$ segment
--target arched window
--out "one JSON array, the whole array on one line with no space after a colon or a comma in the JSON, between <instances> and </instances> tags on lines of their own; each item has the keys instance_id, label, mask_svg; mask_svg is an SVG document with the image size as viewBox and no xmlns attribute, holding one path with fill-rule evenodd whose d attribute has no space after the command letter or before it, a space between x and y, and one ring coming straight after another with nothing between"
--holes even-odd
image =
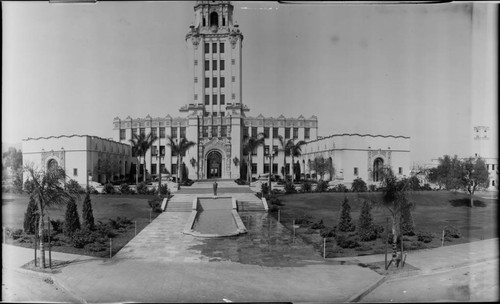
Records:
<instances>
[{"instance_id":1,"label":"arched window","mask_svg":"<svg viewBox=\"0 0 500 304\"><path fill-rule=\"evenodd\" d=\"M210 26L218 26L218 14L216 12L212 12L210 15Z\"/></svg>"},{"instance_id":2,"label":"arched window","mask_svg":"<svg viewBox=\"0 0 500 304\"><path fill-rule=\"evenodd\" d=\"M383 165L384 162L382 158L376 158L373 165L373 181L377 181L376 182L380 181L382 177L382 173Z\"/></svg>"},{"instance_id":3,"label":"arched window","mask_svg":"<svg viewBox=\"0 0 500 304\"><path fill-rule=\"evenodd\" d=\"M58 166L58 164L56 160L55 159L51 159L47 164L47 168L49 171L57 168Z\"/></svg>"}]
</instances>

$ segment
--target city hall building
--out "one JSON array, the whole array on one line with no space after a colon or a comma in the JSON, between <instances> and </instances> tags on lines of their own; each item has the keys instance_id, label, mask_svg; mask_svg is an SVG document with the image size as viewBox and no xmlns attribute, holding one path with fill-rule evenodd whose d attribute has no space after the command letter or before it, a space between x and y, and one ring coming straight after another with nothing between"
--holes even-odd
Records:
<instances>
[{"instance_id":1,"label":"city hall building","mask_svg":"<svg viewBox=\"0 0 500 304\"><path fill-rule=\"evenodd\" d=\"M326 157L336 169L325 178L348 184L358 177L368 182L376 182L380 179L376 173L378 167L389 166L399 175L408 175L410 167L410 139L405 136L357 134L337 134L325 137L318 137L318 120L316 116L291 118L282 115L276 118L259 115L255 117L246 115L251 110L243 103L242 86L242 44L244 36L238 25L233 20L233 7L229 1L196 1L194 8L195 22L190 26L185 38L192 56L191 65L193 84L193 99L179 109L180 115L173 117L166 113L164 117L124 118L114 118L115 142L129 144L134 134L153 134L159 138L146 155L147 171L151 174L166 173L177 174L177 155L174 155L167 144L167 135L177 139L185 138L196 143L182 158L189 178L194 180L215 178L228 179L246 178L240 176L240 167L244 165L243 143L246 136L256 136L261 133L265 134L265 144L253 152L251 170L254 177L269 173L283 175L283 170L289 175L291 158L286 156L286 166L283 153L277 153L271 160L267 156L280 149L279 135L286 141L290 139L297 141L303 140L308 143L302 147L303 156L294 159L302 174L312 174L311 163L315 157Z\"/></svg>"}]
</instances>

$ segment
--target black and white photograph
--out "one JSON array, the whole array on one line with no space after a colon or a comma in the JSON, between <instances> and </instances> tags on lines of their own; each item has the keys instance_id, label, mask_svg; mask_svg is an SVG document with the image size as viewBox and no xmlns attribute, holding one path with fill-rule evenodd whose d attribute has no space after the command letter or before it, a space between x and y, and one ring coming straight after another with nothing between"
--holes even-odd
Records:
<instances>
[{"instance_id":1,"label":"black and white photograph","mask_svg":"<svg viewBox=\"0 0 500 304\"><path fill-rule=\"evenodd\" d=\"M498 183L498 3L485 1L113 1L88 0L6 1L2 3L2 302L120 303L124 302L203 303L486 302L499 302Z\"/></svg>"}]
</instances>

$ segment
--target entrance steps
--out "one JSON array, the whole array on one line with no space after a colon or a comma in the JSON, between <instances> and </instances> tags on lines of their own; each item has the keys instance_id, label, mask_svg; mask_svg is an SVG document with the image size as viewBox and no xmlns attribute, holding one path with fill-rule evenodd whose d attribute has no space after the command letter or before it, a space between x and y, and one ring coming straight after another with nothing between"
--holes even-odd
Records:
<instances>
[{"instance_id":1,"label":"entrance steps","mask_svg":"<svg viewBox=\"0 0 500 304\"><path fill-rule=\"evenodd\" d=\"M175 194L167 203L166 207L164 211L167 212L190 212L192 211L192 207L193 201L196 196L194 195L189 195Z\"/></svg>"}]
</instances>

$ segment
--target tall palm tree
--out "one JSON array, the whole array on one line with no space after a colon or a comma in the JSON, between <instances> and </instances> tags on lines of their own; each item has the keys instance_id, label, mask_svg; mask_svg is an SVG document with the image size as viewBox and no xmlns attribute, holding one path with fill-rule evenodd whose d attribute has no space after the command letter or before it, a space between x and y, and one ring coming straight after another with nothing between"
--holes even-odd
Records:
<instances>
[{"instance_id":1,"label":"tall palm tree","mask_svg":"<svg viewBox=\"0 0 500 304\"><path fill-rule=\"evenodd\" d=\"M292 184L294 181L295 170L294 161L294 157L298 157L302 154L301 146L306 144L307 143L303 140L299 140L296 144L293 139L289 139L286 145L286 149L291 156Z\"/></svg>"},{"instance_id":2,"label":"tall palm tree","mask_svg":"<svg viewBox=\"0 0 500 304\"><path fill-rule=\"evenodd\" d=\"M290 155L289 154L288 150L286 148L287 143L281 135L278 135L278 139L280 144L280 147L278 151L279 152L283 153L283 180L286 180L286 156Z\"/></svg>"},{"instance_id":3,"label":"tall palm tree","mask_svg":"<svg viewBox=\"0 0 500 304\"><path fill-rule=\"evenodd\" d=\"M185 138L181 138L179 142L177 143L176 139L172 138L171 136L167 136L168 141L167 145L170 147L172 152L177 155L177 180L179 190L180 188L180 183L179 174L181 170L180 166L182 163L183 154L189 150L192 147L196 145L196 143L192 141L189 141Z\"/></svg>"},{"instance_id":4,"label":"tall palm tree","mask_svg":"<svg viewBox=\"0 0 500 304\"><path fill-rule=\"evenodd\" d=\"M45 246L43 237L45 212L46 208L54 206L61 206L65 205L76 197L80 196L76 193L70 193L64 189L64 183L66 176L64 169L58 166L51 168L46 171L41 170L41 171L35 169L32 165L28 165L24 169L28 176L30 187L27 187L27 191L37 204L40 217L38 223L39 249L40 267L46 268L45 259Z\"/></svg>"},{"instance_id":5,"label":"tall palm tree","mask_svg":"<svg viewBox=\"0 0 500 304\"><path fill-rule=\"evenodd\" d=\"M132 143L132 153L137 157L142 157L144 165L143 168L143 181L146 181L146 157L145 157L147 152L158 138L151 133L147 135L142 133L138 134L133 134L133 138L129 141ZM136 183L138 178L137 175L139 170L136 170Z\"/></svg>"},{"instance_id":6,"label":"tall palm tree","mask_svg":"<svg viewBox=\"0 0 500 304\"><path fill-rule=\"evenodd\" d=\"M247 180L250 186L251 180L251 172L252 156L252 152L256 150L259 146L263 146L264 144L265 136L263 133L259 133L256 137L251 137L247 135L244 136L243 153L247 155Z\"/></svg>"}]
</instances>

